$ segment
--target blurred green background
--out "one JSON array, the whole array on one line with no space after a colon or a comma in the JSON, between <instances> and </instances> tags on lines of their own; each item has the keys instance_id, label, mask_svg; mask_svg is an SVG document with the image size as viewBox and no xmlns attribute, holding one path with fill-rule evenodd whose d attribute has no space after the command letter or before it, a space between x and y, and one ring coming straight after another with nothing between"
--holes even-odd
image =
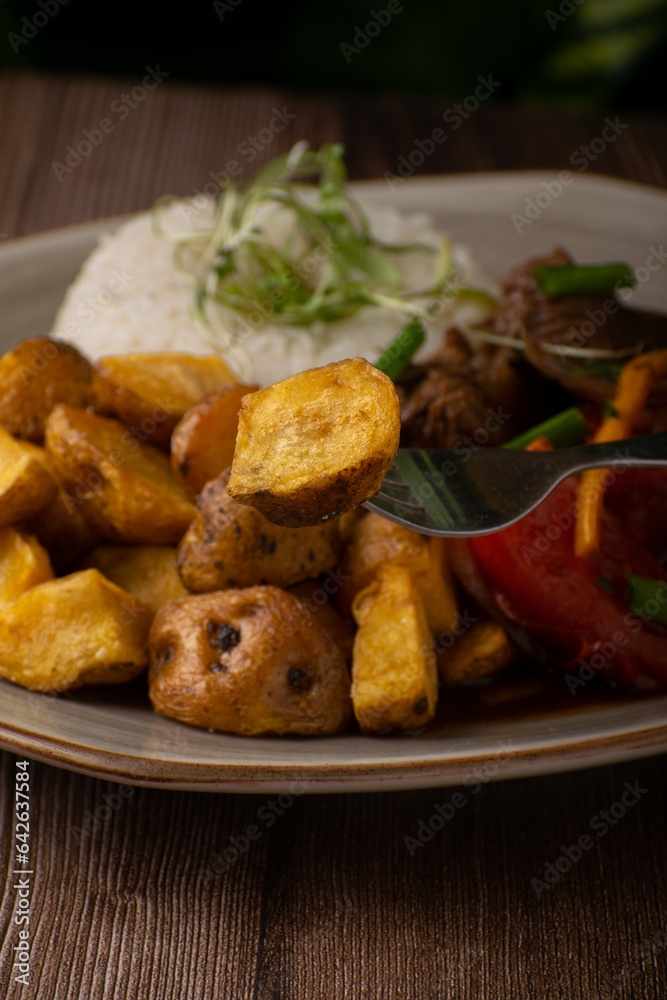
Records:
<instances>
[{"instance_id":1,"label":"blurred green background","mask_svg":"<svg viewBox=\"0 0 667 1000\"><path fill-rule=\"evenodd\" d=\"M158 63L175 79L273 84L327 91L380 91L454 97L474 92L478 77L490 74L501 83L493 99L574 109L616 107L663 110L667 107L666 41L667 37L667 0L472 0L449 3L438 0L340 0L326 5L300 0L270 3L247 0L193 0L171 5L126 0L98 5L85 0L0 0L0 67L135 76Z\"/></svg>"}]
</instances>

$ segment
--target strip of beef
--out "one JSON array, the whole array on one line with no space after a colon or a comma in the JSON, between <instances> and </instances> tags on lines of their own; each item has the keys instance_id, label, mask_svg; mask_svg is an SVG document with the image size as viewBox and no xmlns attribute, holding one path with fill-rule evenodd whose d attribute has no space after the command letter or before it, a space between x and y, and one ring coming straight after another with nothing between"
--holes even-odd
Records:
<instances>
[{"instance_id":1,"label":"strip of beef","mask_svg":"<svg viewBox=\"0 0 667 1000\"><path fill-rule=\"evenodd\" d=\"M410 366L400 378L397 386L402 407L402 424L401 443L403 447L434 448L452 447L459 443L469 446L498 445L570 404L559 384L546 379L525 362L520 351L477 342L470 343L456 327L447 330L441 350L427 364Z\"/></svg>"},{"instance_id":2,"label":"strip of beef","mask_svg":"<svg viewBox=\"0 0 667 1000\"><path fill-rule=\"evenodd\" d=\"M642 351L667 348L667 316L628 307L614 295L613 291L569 294L548 298L538 291L533 276L534 269L541 266L560 266L575 263L563 249L556 248L550 254L529 260L513 269L502 283L503 294L493 321L493 332L504 337L522 338L526 343L525 357L545 375L555 379L578 396L601 402L613 394L616 372L609 364L593 359L566 357L543 350L544 344L618 352L627 351L626 361L639 344ZM661 401L667 386L657 394Z\"/></svg>"},{"instance_id":3,"label":"strip of beef","mask_svg":"<svg viewBox=\"0 0 667 1000\"><path fill-rule=\"evenodd\" d=\"M403 447L435 448L452 447L470 437L478 444L495 444L504 440L502 418L494 420L490 412L491 401L480 379L475 350L465 340L458 330L452 328L447 332L442 350L426 364L411 367L400 380L399 391L402 397L402 422L401 443Z\"/></svg>"}]
</instances>

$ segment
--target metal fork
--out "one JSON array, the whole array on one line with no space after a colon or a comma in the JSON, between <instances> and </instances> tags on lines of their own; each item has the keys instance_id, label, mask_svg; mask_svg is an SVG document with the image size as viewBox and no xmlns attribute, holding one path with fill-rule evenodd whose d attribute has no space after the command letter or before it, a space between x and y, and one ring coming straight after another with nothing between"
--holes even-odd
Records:
<instances>
[{"instance_id":1,"label":"metal fork","mask_svg":"<svg viewBox=\"0 0 667 1000\"><path fill-rule=\"evenodd\" d=\"M582 445L540 452L498 448L462 448L435 450L400 449L380 491L362 506L404 526L428 535L459 537L489 534L511 525L535 508L561 481L571 474L592 468L667 467L667 432L608 443Z\"/></svg>"}]
</instances>

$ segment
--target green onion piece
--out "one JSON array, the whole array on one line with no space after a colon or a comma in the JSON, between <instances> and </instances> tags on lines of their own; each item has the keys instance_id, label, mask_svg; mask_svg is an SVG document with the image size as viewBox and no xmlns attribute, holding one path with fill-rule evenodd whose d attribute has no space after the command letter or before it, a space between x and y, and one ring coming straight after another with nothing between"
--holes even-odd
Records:
<instances>
[{"instance_id":1,"label":"green onion piece","mask_svg":"<svg viewBox=\"0 0 667 1000\"><path fill-rule=\"evenodd\" d=\"M417 318L408 323L375 363L375 367L381 370L393 381L402 373L409 363L413 355L425 340L425 333L422 323Z\"/></svg>"},{"instance_id":2,"label":"green onion piece","mask_svg":"<svg viewBox=\"0 0 667 1000\"><path fill-rule=\"evenodd\" d=\"M610 581L603 575L601 575L597 578L597 582L602 589L609 594L614 594L614 588Z\"/></svg>"},{"instance_id":3,"label":"green onion piece","mask_svg":"<svg viewBox=\"0 0 667 1000\"><path fill-rule=\"evenodd\" d=\"M571 407L530 429L503 445L503 447L511 449L522 449L541 436L546 436L554 448L565 447L578 444L585 440L588 430L585 418L581 410L577 407Z\"/></svg>"},{"instance_id":4,"label":"green onion piece","mask_svg":"<svg viewBox=\"0 0 667 1000\"><path fill-rule=\"evenodd\" d=\"M538 290L544 295L549 297L572 293L611 290L618 287L631 287L635 285L635 277L632 268L624 263L611 263L602 265L571 265L538 267L532 272Z\"/></svg>"},{"instance_id":5,"label":"green onion piece","mask_svg":"<svg viewBox=\"0 0 667 1000\"><path fill-rule=\"evenodd\" d=\"M636 575L628 575L628 603L634 612L642 617L667 625L667 583L663 580L656 580Z\"/></svg>"}]
</instances>

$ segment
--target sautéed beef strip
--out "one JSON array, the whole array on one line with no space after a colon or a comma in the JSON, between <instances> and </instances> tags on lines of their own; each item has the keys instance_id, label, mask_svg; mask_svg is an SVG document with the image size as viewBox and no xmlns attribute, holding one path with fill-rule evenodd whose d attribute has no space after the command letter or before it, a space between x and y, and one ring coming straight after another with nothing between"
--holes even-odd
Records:
<instances>
[{"instance_id":1,"label":"saut\u00e9ed beef strip","mask_svg":"<svg viewBox=\"0 0 667 1000\"><path fill-rule=\"evenodd\" d=\"M548 377L555 379L577 396L596 401L603 401L613 393L616 370L594 358L565 357L542 350L544 344L561 345L590 350L620 351L641 345L641 352L667 347L667 316L628 307L614 295L613 290L562 295L548 298L538 291L533 276L535 268L543 266L560 266L575 263L564 250L557 248L549 254L532 259L514 268L502 282L503 293L493 320L492 331L503 337L524 338L526 358ZM667 385L662 385L655 394L657 401L667 400Z\"/></svg>"}]
</instances>

